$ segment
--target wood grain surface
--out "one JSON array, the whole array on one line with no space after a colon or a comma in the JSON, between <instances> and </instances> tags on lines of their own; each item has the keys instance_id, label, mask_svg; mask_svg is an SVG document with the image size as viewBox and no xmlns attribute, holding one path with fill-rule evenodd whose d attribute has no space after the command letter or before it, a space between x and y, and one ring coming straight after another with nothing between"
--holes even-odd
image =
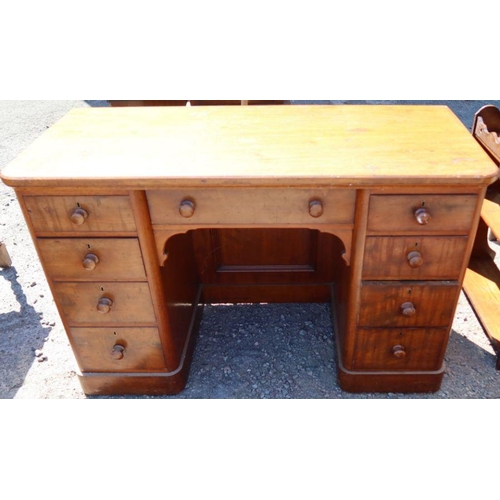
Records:
<instances>
[{"instance_id":1,"label":"wood grain surface","mask_svg":"<svg viewBox=\"0 0 500 500\"><path fill-rule=\"evenodd\" d=\"M441 106L305 106L291 106L99 108L73 110L44 134L2 171L3 181L12 186L56 186L63 180L66 187L79 186L138 187L160 187L168 185L238 185L242 186L325 185L340 186L354 182L358 185L436 185L465 184L472 186L491 184L499 173L485 153L449 108Z\"/></svg>"}]
</instances>

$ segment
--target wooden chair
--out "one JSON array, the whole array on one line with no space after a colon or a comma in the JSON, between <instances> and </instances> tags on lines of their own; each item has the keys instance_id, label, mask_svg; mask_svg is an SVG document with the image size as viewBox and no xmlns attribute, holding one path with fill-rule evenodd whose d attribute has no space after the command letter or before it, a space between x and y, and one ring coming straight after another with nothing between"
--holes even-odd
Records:
<instances>
[{"instance_id":1,"label":"wooden chair","mask_svg":"<svg viewBox=\"0 0 500 500\"><path fill-rule=\"evenodd\" d=\"M488 243L489 238L500 240L500 180L490 187L483 206L481 220L471 261L466 276L464 284L464 290L491 342L498 356L497 369L500 370L500 269L495 263L496 255ZM473 134L476 139L495 162L500 166L500 110L494 106L486 106L476 114L473 129Z\"/></svg>"}]
</instances>

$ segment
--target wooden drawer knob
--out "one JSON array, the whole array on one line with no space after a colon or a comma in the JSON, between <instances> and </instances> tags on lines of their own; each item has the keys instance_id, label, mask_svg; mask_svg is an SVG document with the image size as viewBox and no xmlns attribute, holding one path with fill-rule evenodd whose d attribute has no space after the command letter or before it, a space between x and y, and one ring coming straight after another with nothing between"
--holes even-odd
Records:
<instances>
[{"instance_id":1,"label":"wooden drawer knob","mask_svg":"<svg viewBox=\"0 0 500 500\"><path fill-rule=\"evenodd\" d=\"M88 217L88 215L87 211L80 207L76 208L71 216L71 220L75 225L79 226L83 225Z\"/></svg>"},{"instance_id":2,"label":"wooden drawer knob","mask_svg":"<svg viewBox=\"0 0 500 500\"><path fill-rule=\"evenodd\" d=\"M409 302L405 302L401 307L404 316L410 318L416 316L417 311L413 303Z\"/></svg>"},{"instance_id":3,"label":"wooden drawer knob","mask_svg":"<svg viewBox=\"0 0 500 500\"><path fill-rule=\"evenodd\" d=\"M107 314L110 312L111 308L113 305L113 301L108 298L104 297L99 300L97 307L98 312L102 314Z\"/></svg>"},{"instance_id":4,"label":"wooden drawer knob","mask_svg":"<svg viewBox=\"0 0 500 500\"><path fill-rule=\"evenodd\" d=\"M424 208L420 208L422 209L418 209L415 213L415 215L417 222L421 225L426 225L430 223L431 217L429 212Z\"/></svg>"},{"instance_id":5,"label":"wooden drawer knob","mask_svg":"<svg viewBox=\"0 0 500 500\"><path fill-rule=\"evenodd\" d=\"M420 268L424 263L422 255L420 252L412 252L407 256L410 267L415 268Z\"/></svg>"},{"instance_id":6,"label":"wooden drawer knob","mask_svg":"<svg viewBox=\"0 0 500 500\"><path fill-rule=\"evenodd\" d=\"M322 202L319 200L314 200L310 202L309 207L309 212L312 218L317 218L321 217L324 213L324 208Z\"/></svg>"},{"instance_id":7,"label":"wooden drawer knob","mask_svg":"<svg viewBox=\"0 0 500 500\"><path fill-rule=\"evenodd\" d=\"M118 361L123 359L125 354L125 347L122 345L116 344L113 348L111 354L112 359L116 360Z\"/></svg>"},{"instance_id":8,"label":"wooden drawer knob","mask_svg":"<svg viewBox=\"0 0 500 500\"><path fill-rule=\"evenodd\" d=\"M392 352L393 352L393 356L398 359L404 359L406 356L406 350L403 346L399 345L396 345L398 346L393 347Z\"/></svg>"},{"instance_id":9,"label":"wooden drawer knob","mask_svg":"<svg viewBox=\"0 0 500 500\"><path fill-rule=\"evenodd\" d=\"M179 210L181 216L185 218L192 218L195 212L195 204L193 201L189 200L184 200L181 204Z\"/></svg>"},{"instance_id":10,"label":"wooden drawer knob","mask_svg":"<svg viewBox=\"0 0 500 500\"><path fill-rule=\"evenodd\" d=\"M99 258L94 254L92 254L88 253L82 263L84 268L89 271L93 271L97 266L98 262L99 264Z\"/></svg>"}]
</instances>

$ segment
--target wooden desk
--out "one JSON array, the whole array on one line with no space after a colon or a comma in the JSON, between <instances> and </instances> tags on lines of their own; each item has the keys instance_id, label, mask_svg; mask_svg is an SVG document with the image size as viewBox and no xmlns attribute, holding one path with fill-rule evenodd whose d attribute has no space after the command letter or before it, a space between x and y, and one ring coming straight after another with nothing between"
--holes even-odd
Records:
<instances>
[{"instance_id":1,"label":"wooden desk","mask_svg":"<svg viewBox=\"0 0 500 500\"><path fill-rule=\"evenodd\" d=\"M447 107L254 106L246 107L74 109L2 171L2 180L16 190L79 366L81 384L87 394L171 394L181 391L186 383L195 334L203 303L217 301L333 301L340 384L345 391L429 392L438 390L444 374L443 361L487 186L497 179L498 169Z\"/></svg>"}]
</instances>

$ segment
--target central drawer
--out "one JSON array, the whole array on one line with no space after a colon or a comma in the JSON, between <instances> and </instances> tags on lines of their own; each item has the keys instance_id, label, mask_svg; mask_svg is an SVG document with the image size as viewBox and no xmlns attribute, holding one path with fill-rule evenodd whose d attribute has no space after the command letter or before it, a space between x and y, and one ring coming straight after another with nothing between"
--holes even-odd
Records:
<instances>
[{"instance_id":1,"label":"central drawer","mask_svg":"<svg viewBox=\"0 0 500 500\"><path fill-rule=\"evenodd\" d=\"M328 224L352 224L354 220L356 191L344 189L337 190L321 189L316 190L252 188L228 189L197 189L148 191L147 196L153 225L159 226L168 225L265 225L309 224L313 223Z\"/></svg>"}]
</instances>

